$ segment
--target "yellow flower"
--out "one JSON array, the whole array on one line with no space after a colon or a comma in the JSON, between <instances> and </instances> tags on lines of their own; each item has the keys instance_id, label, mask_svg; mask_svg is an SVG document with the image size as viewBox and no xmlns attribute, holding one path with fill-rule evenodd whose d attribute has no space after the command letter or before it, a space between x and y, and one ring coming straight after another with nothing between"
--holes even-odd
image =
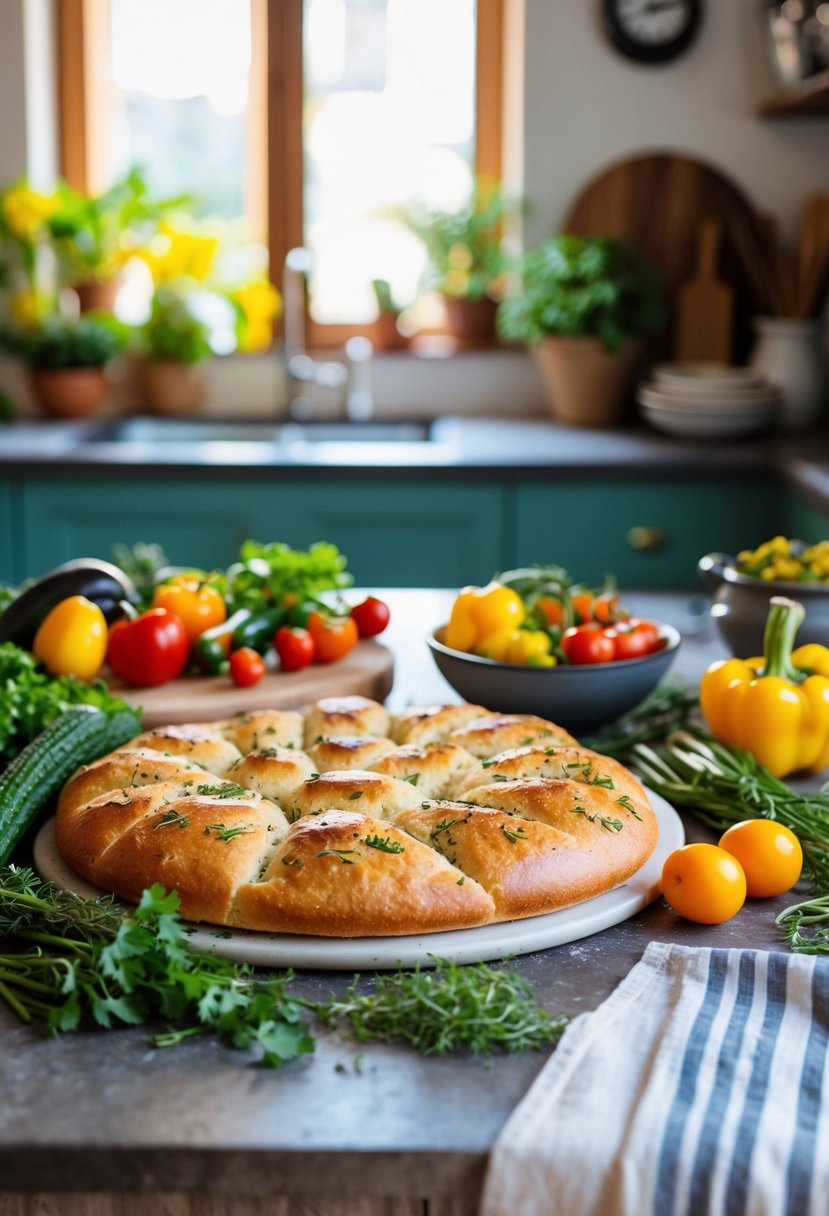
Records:
<instances>
[{"instance_id":1,"label":"yellow flower","mask_svg":"<svg viewBox=\"0 0 829 1216\"><path fill-rule=\"evenodd\" d=\"M273 338L272 321L281 312L281 297L275 286L264 280L254 280L229 292L229 297L240 309L244 317L239 344L239 350L250 353L267 349Z\"/></svg>"},{"instance_id":2,"label":"yellow flower","mask_svg":"<svg viewBox=\"0 0 829 1216\"><path fill-rule=\"evenodd\" d=\"M158 232L147 247L137 252L148 265L156 285L166 283L178 278L187 277L203 283L211 272L220 243L218 236L177 228L168 222L160 224Z\"/></svg>"},{"instance_id":3,"label":"yellow flower","mask_svg":"<svg viewBox=\"0 0 829 1216\"><path fill-rule=\"evenodd\" d=\"M10 295L8 303L9 313L14 321L23 328L30 328L36 325L40 317L41 309L41 302L37 293L31 290L25 290Z\"/></svg>"},{"instance_id":4,"label":"yellow flower","mask_svg":"<svg viewBox=\"0 0 829 1216\"><path fill-rule=\"evenodd\" d=\"M10 187L3 196L2 205L8 228L12 234L24 240L31 241L43 226L45 222L58 208L57 199L53 196L47 196L37 192L24 185Z\"/></svg>"}]
</instances>

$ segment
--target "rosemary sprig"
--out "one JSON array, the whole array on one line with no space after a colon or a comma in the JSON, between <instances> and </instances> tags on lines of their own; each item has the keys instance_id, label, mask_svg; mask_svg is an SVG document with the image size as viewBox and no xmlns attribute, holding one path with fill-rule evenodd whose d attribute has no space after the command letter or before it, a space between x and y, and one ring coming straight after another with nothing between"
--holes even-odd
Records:
<instances>
[{"instance_id":1,"label":"rosemary sprig","mask_svg":"<svg viewBox=\"0 0 829 1216\"><path fill-rule=\"evenodd\" d=\"M371 992L360 994L357 976L341 1000L333 1000L316 1006L316 1012L327 1025L345 1026L359 1041L403 1039L424 1054L439 1054L464 1049L476 1054L540 1050L557 1042L569 1020L565 1015L551 1015L537 1005L531 985L512 970L499 970L482 963L463 966L435 956L433 970L398 971L378 976Z\"/></svg>"},{"instance_id":2,"label":"rosemary sprig","mask_svg":"<svg viewBox=\"0 0 829 1216\"><path fill-rule=\"evenodd\" d=\"M626 763L632 763L636 744L662 742L675 730L693 728L699 721L698 711L699 705L698 687L679 680L668 680L659 685L643 702L594 736L581 739L583 745Z\"/></svg>"},{"instance_id":3,"label":"rosemary sprig","mask_svg":"<svg viewBox=\"0 0 829 1216\"><path fill-rule=\"evenodd\" d=\"M776 917L775 922L785 934L793 951L808 954L829 954L829 897L823 896L798 903L787 908Z\"/></svg>"}]
</instances>

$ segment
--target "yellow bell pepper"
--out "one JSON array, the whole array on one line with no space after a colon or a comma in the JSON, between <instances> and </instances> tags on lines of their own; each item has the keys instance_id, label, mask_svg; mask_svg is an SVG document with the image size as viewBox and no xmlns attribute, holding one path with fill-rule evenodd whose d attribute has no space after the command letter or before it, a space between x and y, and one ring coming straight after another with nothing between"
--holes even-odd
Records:
<instances>
[{"instance_id":1,"label":"yellow bell pepper","mask_svg":"<svg viewBox=\"0 0 829 1216\"><path fill-rule=\"evenodd\" d=\"M83 680L89 680L97 674L103 664L107 649L108 631L105 617L99 606L85 597L77 595L62 600L52 608L39 627L33 642L33 654L52 675L73 675Z\"/></svg>"},{"instance_id":2,"label":"yellow bell pepper","mask_svg":"<svg viewBox=\"0 0 829 1216\"><path fill-rule=\"evenodd\" d=\"M492 658L503 658L513 634L523 622L526 614L523 602L518 594L510 588L494 581L483 587L467 586L456 597L446 630L445 641L450 648L465 652L482 654Z\"/></svg>"},{"instance_id":3,"label":"yellow bell pepper","mask_svg":"<svg viewBox=\"0 0 829 1216\"><path fill-rule=\"evenodd\" d=\"M763 655L755 658L722 660L709 667L700 684L701 709L712 734L722 743L743 748L778 778L803 769L817 773L829 764L829 649L812 644L793 650L792 642L805 614L803 605L783 597L772 597L765 630Z\"/></svg>"},{"instance_id":4,"label":"yellow bell pepper","mask_svg":"<svg viewBox=\"0 0 829 1216\"><path fill-rule=\"evenodd\" d=\"M506 662L527 665L552 665L555 661L554 657L550 656L551 640L548 634L541 630L520 629L515 631L507 649ZM544 662L548 658L552 658L552 663Z\"/></svg>"}]
</instances>

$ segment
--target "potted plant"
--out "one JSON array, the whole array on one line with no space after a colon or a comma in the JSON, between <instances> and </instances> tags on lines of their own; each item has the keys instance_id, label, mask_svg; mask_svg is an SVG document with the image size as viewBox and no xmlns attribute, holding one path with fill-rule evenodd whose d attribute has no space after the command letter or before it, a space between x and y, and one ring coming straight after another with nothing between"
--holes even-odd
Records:
<instances>
[{"instance_id":1,"label":"potted plant","mask_svg":"<svg viewBox=\"0 0 829 1216\"><path fill-rule=\"evenodd\" d=\"M157 412L177 414L191 412L197 408L204 394L204 382L197 365L214 354L211 338L211 326L198 309L203 295L180 284L168 283L157 288L152 297L150 317L142 328L140 340L144 358L141 368L141 383L143 395L148 405Z\"/></svg>"},{"instance_id":2,"label":"potted plant","mask_svg":"<svg viewBox=\"0 0 829 1216\"><path fill-rule=\"evenodd\" d=\"M625 413L642 351L642 336L661 327L663 312L656 274L627 243L611 237L559 235L524 255L521 268L522 290L504 300L498 310L497 327L503 337L528 343L536 355L549 395L552 412L561 421L583 425L601 425L618 421Z\"/></svg>"},{"instance_id":3,"label":"potted plant","mask_svg":"<svg viewBox=\"0 0 829 1216\"><path fill-rule=\"evenodd\" d=\"M51 415L63 418L83 417L95 412L104 402L108 388L105 366L120 350L122 344L117 332L106 323L88 318L73 321L55 316L28 330L6 331L2 336L2 346L21 357L28 367L33 391L39 403Z\"/></svg>"},{"instance_id":4,"label":"potted plant","mask_svg":"<svg viewBox=\"0 0 829 1216\"><path fill-rule=\"evenodd\" d=\"M377 303L378 315L372 326L371 335L375 347L380 350L400 349L406 345L407 339L398 326L401 310L395 303L389 282L384 279L373 279L372 288Z\"/></svg>"},{"instance_id":5,"label":"potted plant","mask_svg":"<svg viewBox=\"0 0 829 1216\"><path fill-rule=\"evenodd\" d=\"M48 227L62 282L76 291L82 312L98 309L113 310L118 293L123 266L141 243L145 243L157 229L162 217L186 204L186 196L155 200L151 198L145 178L139 169L133 168L102 194L89 196L76 191L64 182L59 183L55 195L55 208L48 220Z\"/></svg>"},{"instance_id":6,"label":"potted plant","mask_svg":"<svg viewBox=\"0 0 829 1216\"><path fill-rule=\"evenodd\" d=\"M485 341L494 338L498 288L508 263L502 244L502 225L509 209L499 183L477 178L468 203L453 213L420 206L409 208L406 217L408 225L424 244L429 261L423 285L440 293L445 307L449 333L463 341Z\"/></svg>"}]
</instances>

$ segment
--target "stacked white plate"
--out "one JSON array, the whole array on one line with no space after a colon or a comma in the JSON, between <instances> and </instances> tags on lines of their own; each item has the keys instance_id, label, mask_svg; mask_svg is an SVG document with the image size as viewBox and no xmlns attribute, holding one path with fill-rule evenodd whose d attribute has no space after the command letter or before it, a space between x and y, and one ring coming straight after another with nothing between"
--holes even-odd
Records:
<instances>
[{"instance_id":1,"label":"stacked white plate","mask_svg":"<svg viewBox=\"0 0 829 1216\"><path fill-rule=\"evenodd\" d=\"M780 390L753 369L698 362L656 365L652 380L639 385L637 396L642 416L655 428L673 435L700 438L727 438L748 435L767 429L776 421L780 403Z\"/></svg>"}]
</instances>

